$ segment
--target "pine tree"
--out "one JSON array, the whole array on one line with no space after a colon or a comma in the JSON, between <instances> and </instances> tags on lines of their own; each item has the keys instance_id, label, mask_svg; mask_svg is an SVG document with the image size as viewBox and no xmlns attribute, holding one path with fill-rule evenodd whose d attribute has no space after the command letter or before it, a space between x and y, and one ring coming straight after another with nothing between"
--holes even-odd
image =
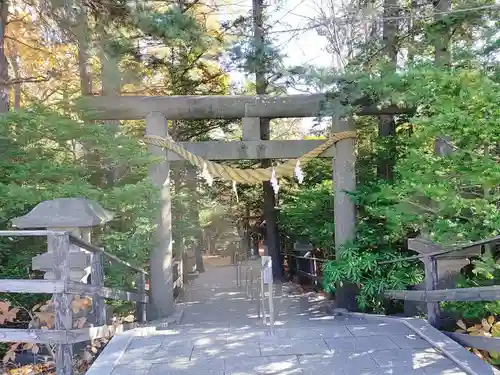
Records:
<instances>
[{"instance_id":1,"label":"pine tree","mask_svg":"<svg viewBox=\"0 0 500 375\"><path fill-rule=\"evenodd\" d=\"M270 26L267 21L265 10L266 6L263 0L254 0L251 14L239 17L231 23L226 25L226 29L230 32L240 36L234 43L229 53L233 67L243 72L250 78L255 81L255 95L279 94L284 91L283 79L286 75L283 65L283 57L269 32ZM266 222L266 238L268 249L273 261L273 276L278 280L283 279L283 267L280 252L280 240L275 195L272 185L268 180L262 183L262 193L264 218ZM270 119L260 118L260 139L265 140L270 140ZM263 160L260 165L265 168L272 166L272 160Z\"/></svg>"}]
</instances>

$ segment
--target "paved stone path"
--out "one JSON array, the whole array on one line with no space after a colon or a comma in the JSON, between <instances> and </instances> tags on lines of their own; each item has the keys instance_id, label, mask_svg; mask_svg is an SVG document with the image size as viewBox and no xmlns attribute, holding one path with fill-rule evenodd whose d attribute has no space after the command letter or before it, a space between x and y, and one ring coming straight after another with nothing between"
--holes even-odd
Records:
<instances>
[{"instance_id":1,"label":"paved stone path","mask_svg":"<svg viewBox=\"0 0 500 375\"><path fill-rule=\"evenodd\" d=\"M95 363L87 375L189 375L218 374L222 375L271 374L275 375L302 374L365 375L462 375L469 374L486 375L495 374L492 369L464 349L452 346L456 357L482 369L466 372L460 369L456 363L442 354L401 321L385 321L363 317L330 316L323 311L321 305L291 294L287 285L276 287L276 327L274 336L257 316L257 300L251 301L246 295L244 289L236 286L235 277L235 267L227 266L208 269L195 280L182 305L184 313L181 323L164 330L137 330L133 333L115 337ZM435 330L427 334L436 334L446 337ZM254 290L258 291L258 284L254 283Z\"/></svg>"}]
</instances>

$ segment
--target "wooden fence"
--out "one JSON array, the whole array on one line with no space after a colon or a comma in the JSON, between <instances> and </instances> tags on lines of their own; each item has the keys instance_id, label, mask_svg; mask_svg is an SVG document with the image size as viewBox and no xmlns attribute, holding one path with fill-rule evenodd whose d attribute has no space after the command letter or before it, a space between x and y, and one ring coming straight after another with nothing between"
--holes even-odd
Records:
<instances>
[{"instance_id":1,"label":"wooden fence","mask_svg":"<svg viewBox=\"0 0 500 375\"><path fill-rule=\"evenodd\" d=\"M287 255L290 260L289 267L291 275L296 274L301 275L315 283L321 284L323 279L322 274L322 266L331 260L327 259L323 259L314 257L302 256L292 253ZM300 262L301 260L306 262L308 271L301 268Z\"/></svg>"},{"instance_id":2,"label":"wooden fence","mask_svg":"<svg viewBox=\"0 0 500 375\"><path fill-rule=\"evenodd\" d=\"M416 239L409 240L408 248L421 254L418 255L389 261L381 262L386 264L396 262L414 260L422 260L425 268L425 290L388 290L384 292L384 297L390 299L420 302L426 303L427 319L431 325L439 329L441 325L440 301L495 301L500 300L500 285L469 288L451 289L439 289L440 280L438 270L438 261L459 259L480 254L482 246L493 246L500 241L500 236L488 239L461 246L453 246L444 249L429 241ZM473 336L464 333L444 332L448 336L464 346L482 350L500 352L500 338Z\"/></svg>"},{"instance_id":3,"label":"wooden fence","mask_svg":"<svg viewBox=\"0 0 500 375\"><path fill-rule=\"evenodd\" d=\"M289 273L292 277L296 275L299 277L300 282L310 282L318 287L322 282L322 269L324 264L332 260L333 259L324 259L313 256L313 246L308 243L304 243L292 242L288 236L282 239L281 249L283 249L282 256L284 259Z\"/></svg>"},{"instance_id":4,"label":"wooden fence","mask_svg":"<svg viewBox=\"0 0 500 375\"><path fill-rule=\"evenodd\" d=\"M53 294L53 302L55 317L54 329L49 330L41 329L20 329L4 328L0 329L0 342L21 342L37 344L56 344L55 359L57 375L69 375L73 373L73 344L77 343L111 336L115 333L124 330L123 325L107 325L105 299L132 301L136 303L136 318L139 323L146 323L146 311L149 298L146 288L146 279L148 274L145 270L130 264L107 252L74 236L70 232L46 230L17 230L13 231L0 231L0 236L18 237L29 236L42 236L47 237L48 247L53 254L54 266L54 280L31 279L27 280L0 279L0 293L34 293ZM136 284L137 290L133 292L104 287L103 256L120 264L137 273ZM91 270L91 284L70 281L70 247L73 244L92 253ZM82 295L91 296L96 320L96 327L73 329L72 295ZM184 275L181 261L175 261L173 266L177 268L175 274L174 290L182 287Z\"/></svg>"}]
</instances>

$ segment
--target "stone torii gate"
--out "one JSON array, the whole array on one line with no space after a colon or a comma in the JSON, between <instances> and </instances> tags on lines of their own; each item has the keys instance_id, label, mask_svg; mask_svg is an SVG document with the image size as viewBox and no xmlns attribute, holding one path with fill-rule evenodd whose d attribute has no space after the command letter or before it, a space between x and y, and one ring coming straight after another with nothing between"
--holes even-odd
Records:
<instances>
[{"instance_id":1,"label":"stone torii gate","mask_svg":"<svg viewBox=\"0 0 500 375\"><path fill-rule=\"evenodd\" d=\"M320 115L325 96L321 94L274 97L264 96L186 96L140 97L132 96L110 97L100 96L83 98L83 105L87 116L97 120L127 120L146 119L146 135L165 137L168 133L168 120L231 119L243 119L243 141L233 141L179 142L189 152L208 160L281 159L296 159L325 142L321 140L273 140L265 141L260 139L260 118L282 118L315 117ZM154 145L147 145L153 155L164 157L164 161L151 169L150 176L154 184L162 188L157 233L158 244L150 256L150 289L152 304L151 319L169 316L173 311L173 295L165 291L172 290L172 225L169 168L169 162L182 160L178 155ZM335 241L337 249L354 237L356 212L354 203L346 193L355 190L355 139L342 139L320 156L333 158ZM336 307L350 308L349 302L354 300L352 294L347 288L339 287L336 293ZM350 131L355 130L351 120L333 121L332 132ZM380 114L380 110L376 108L363 108L359 114L363 115Z\"/></svg>"}]
</instances>

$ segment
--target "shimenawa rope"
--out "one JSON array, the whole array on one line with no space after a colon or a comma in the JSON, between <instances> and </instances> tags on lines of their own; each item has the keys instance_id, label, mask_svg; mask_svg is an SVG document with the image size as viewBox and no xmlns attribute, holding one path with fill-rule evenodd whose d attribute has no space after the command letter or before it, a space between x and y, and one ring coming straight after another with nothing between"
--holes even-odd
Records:
<instances>
[{"instance_id":1,"label":"shimenawa rope","mask_svg":"<svg viewBox=\"0 0 500 375\"><path fill-rule=\"evenodd\" d=\"M276 177L293 176L297 163L303 164L320 155L329 148L339 141L350 138L356 138L356 131L344 131L342 132L334 133L322 144L316 148L296 159L286 161L286 162L275 167L263 168L253 168L245 169L235 168L206 160L198 156L191 153L176 143L170 136L164 137L149 135L144 138L145 143L165 148L174 152L193 165L198 167L212 176L220 178L224 180L244 184L257 184L263 181L270 181L274 172Z\"/></svg>"}]
</instances>

